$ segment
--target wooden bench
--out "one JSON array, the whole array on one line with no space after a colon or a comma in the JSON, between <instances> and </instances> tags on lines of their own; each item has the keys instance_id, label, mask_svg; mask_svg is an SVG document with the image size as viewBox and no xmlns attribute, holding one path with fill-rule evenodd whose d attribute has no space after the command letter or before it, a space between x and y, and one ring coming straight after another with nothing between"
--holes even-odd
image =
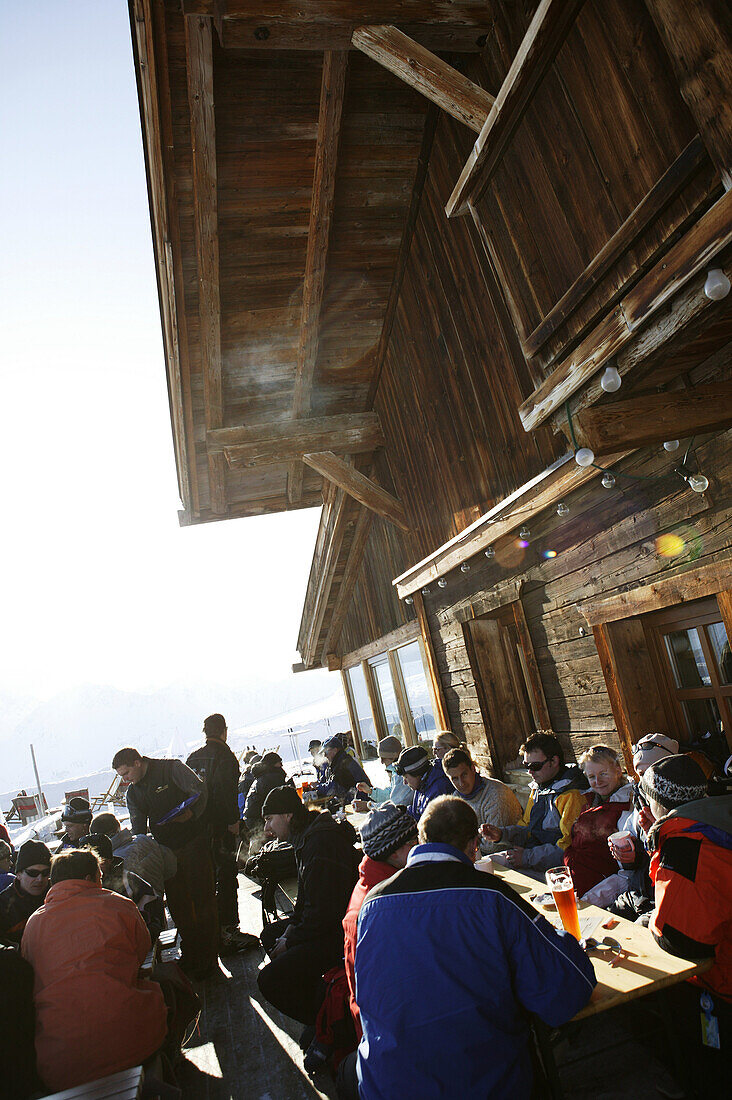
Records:
<instances>
[{"instance_id":1,"label":"wooden bench","mask_svg":"<svg viewBox=\"0 0 732 1100\"><path fill-rule=\"evenodd\" d=\"M137 1100L141 1093L144 1071L141 1065L79 1086L49 1095L44 1100Z\"/></svg>"}]
</instances>

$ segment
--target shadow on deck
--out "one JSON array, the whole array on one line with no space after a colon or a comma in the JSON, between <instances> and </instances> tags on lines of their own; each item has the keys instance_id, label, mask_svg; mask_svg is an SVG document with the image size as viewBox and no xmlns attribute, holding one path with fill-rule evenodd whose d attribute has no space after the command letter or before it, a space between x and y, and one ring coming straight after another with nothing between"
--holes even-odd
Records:
<instances>
[{"instance_id":1,"label":"shadow on deck","mask_svg":"<svg viewBox=\"0 0 732 1100\"><path fill-rule=\"evenodd\" d=\"M255 978L265 953L256 950L221 961L219 977L197 987L203 1006L199 1029L187 1047L177 1073L186 1100L335 1100L335 1086L326 1074L311 1081L302 1068L303 1056L297 1043L302 1026L284 1016L261 999ZM664 1044L664 1027L656 1002L646 999L566 1027L554 1051L566 1100L625 1100L632 1096L682 1098L685 1094L655 1054ZM261 932L261 908L252 883L240 875L240 910L242 931Z\"/></svg>"}]
</instances>

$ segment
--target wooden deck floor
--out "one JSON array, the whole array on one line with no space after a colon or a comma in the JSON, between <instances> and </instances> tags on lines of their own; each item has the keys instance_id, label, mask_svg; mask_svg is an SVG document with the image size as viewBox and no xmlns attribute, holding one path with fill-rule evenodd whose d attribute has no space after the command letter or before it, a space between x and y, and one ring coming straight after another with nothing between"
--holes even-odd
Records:
<instances>
[{"instance_id":1,"label":"wooden deck floor","mask_svg":"<svg viewBox=\"0 0 732 1100\"><path fill-rule=\"evenodd\" d=\"M259 950L221 961L219 976L197 988L204 1004L198 1032L188 1045L177 1073L185 1100L315 1100L335 1097L335 1087L326 1075L311 1081L302 1068L302 1055L297 1041L302 1028L262 1000L255 979L265 954ZM626 1100L638 1097L682 1098L684 1094L654 1052L661 1049L664 1029L656 1007L647 999L565 1028L555 1053L566 1100ZM240 876L241 930L261 932L261 908L252 883Z\"/></svg>"}]
</instances>

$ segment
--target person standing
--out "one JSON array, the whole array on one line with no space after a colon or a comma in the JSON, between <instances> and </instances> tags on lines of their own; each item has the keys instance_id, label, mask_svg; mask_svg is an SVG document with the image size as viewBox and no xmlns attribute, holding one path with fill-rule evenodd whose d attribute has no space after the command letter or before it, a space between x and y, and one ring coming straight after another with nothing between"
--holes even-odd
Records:
<instances>
[{"instance_id":1,"label":"person standing","mask_svg":"<svg viewBox=\"0 0 732 1100\"><path fill-rule=\"evenodd\" d=\"M252 946L258 946L257 938L239 931L237 844L240 823L238 799L238 789L240 770L237 758L227 744L227 725L224 716L215 712L204 720L203 729L206 739L205 745L189 755L187 764L204 782L207 793L207 803L204 818L209 828L216 884L216 898L219 923L219 954L227 955Z\"/></svg>"},{"instance_id":2,"label":"person standing","mask_svg":"<svg viewBox=\"0 0 732 1100\"><path fill-rule=\"evenodd\" d=\"M171 849L178 860L176 873L166 881L166 892L169 908L181 938L181 966L189 977L200 981L210 976L216 965L218 940L218 925L213 864L205 822L206 790L200 778L181 760L145 758L136 749L127 747L117 751L111 766L129 786L126 796L132 834L145 834L149 828L155 840ZM187 807L175 813L182 803L195 795L194 801Z\"/></svg>"}]
</instances>

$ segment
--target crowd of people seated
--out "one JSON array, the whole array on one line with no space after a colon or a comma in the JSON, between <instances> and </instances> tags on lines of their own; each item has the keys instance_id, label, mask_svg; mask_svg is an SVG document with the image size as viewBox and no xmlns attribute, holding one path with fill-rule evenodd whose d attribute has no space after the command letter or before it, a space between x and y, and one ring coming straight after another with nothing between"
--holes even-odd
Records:
<instances>
[{"instance_id":1,"label":"crowd of people seated","mask_svg":"<svg viewBox=\"0 0 732 1100\"><path fill-rule=\"evenodd\" d=\"M333 1073L341 1100L385 1100L396 1095L530 1096L538 1064L530 1019L557 1028L584 1007L596 986L592 962L573 936L554 927L497 875L483 873L474 865L485 855L543 881L545 869L566 865L579 897L645 924L663 949L687 959L714 961L711 969L673 993L677 1022L698 1057L700 1089L715 1088L730 1050L732 983L732 795L714 789L713 766L662 733L648 734L634 748L632 773L612 746L592 745L575 765L566 761L560 740L546 731L530 736L520 752L531 781L524 811L513 788L480 771L467 746L446 730L435 739L434 753L389 735L377 747L389 784L376 787L339 737L312 744L322 808L304 803L275 752L247 758L244 793L222 715L212 715L204 723L205 744L184 762L145 757L132 747L116 752L112 766L128 782L129 829L108 811L93 816L84 798L71 798L64 811L58 854L39 841L26 841L17 851L0 839L0 998L13 988L14 1020L3 1032L0 1056L14 1059L10 1095L23 1099L83 1083L140 1063L157 1066L175 1055L181 1031L169 974L140 978L140 966L166 922L165 898L181 942L180 990L211 975L219 955L261 946L267 955L256 976L260 997L299 1024L306 1071ZM291 850L298 882L293 914L266 924L260 935L238 928L236 842L241 814L245 836L261 827L264 841ZM361 814L358 835L341 809L348 799Z\"/></svg>"}]
</instances>

